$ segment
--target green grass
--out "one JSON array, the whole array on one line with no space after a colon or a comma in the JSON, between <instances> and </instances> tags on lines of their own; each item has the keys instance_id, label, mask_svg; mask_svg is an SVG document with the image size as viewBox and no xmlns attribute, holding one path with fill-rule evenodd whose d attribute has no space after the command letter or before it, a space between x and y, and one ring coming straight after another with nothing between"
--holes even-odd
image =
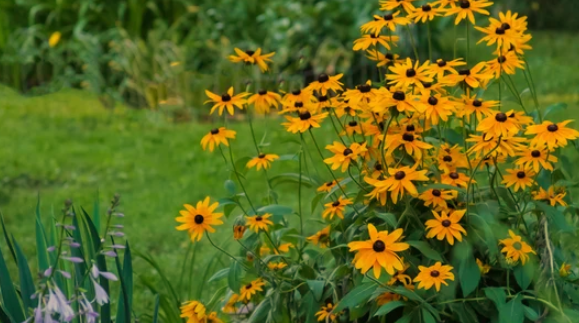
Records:
<instances>
[{"instance_id":1,"label":"green grass","mask_svg":"<svg viewBox=\"0 0 579 323\"><path fill-rule=\"evenodd\" d=\"M0 92L0 207L5 217L8 229L20 242L31 263L35 263L34 230L34 211L38 193L41 201L41 209L44 219L58 213L64 200L70 198L78 205L90 209L98 193L101 210L106 210L107 202L114 193L120 193L122 197L121 211L127 215L116 222L125 225L127 235L134 249L151 254L162 266L173 283L178 283L183 259L190 243L185 233L175 231L175 219L183 203L193 203L208 195L217 198L228 196L223 184L230 176L219 153L203 152L198 142L212 125L200 123L173 123L164 113L118 107L114 110L104 110L97 98L86 92L70 90L40 97L25 98L3 87ZM579 63L574 55L579 51L579 36L570 34L535 33L534 48L529 57L542 108L554 103L563 102L569 105L565 113L557 115L555 119L575 117L579 116ZM299 138L282 131L278 120L257 121L258 138L268 129L269 151L282 155L295 151L298 147L286 140ZM231 125L239 134L232 147L237 157L253 155L253 147L248 126L244 122ZM248 174L248 191L253 200L260 200L267 193L264 175L251 170ZM216 253L204 239L199 245L195 265L197 284L207 263ZM276 189L281 198L280 204L296 205L295 186L285 184ZM137 290L139 309L152 309L153 296L140 286ZM216 241L226 246L233 244L231 237L232 216L222 228ZM135 272L148 276L155 276L150 267L142 260L135 260ZM333 131L326 129L317 131L324 146L333 136ZM276 174L287 170L288 161L275 163L269 174ZM199 285L192 283L191 290L195 291ZM314 194L312 189L304 194Z\"/></svg>"}]
</instances>

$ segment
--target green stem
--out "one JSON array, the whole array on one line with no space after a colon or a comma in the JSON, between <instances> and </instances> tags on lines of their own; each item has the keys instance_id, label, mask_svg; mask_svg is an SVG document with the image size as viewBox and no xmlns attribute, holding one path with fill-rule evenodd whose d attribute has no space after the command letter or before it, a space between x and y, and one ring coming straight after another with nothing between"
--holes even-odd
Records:
<instances>
[{"instance_id":1,"label":"green stem","mask_svg":"<svg viewBox=\"0 0 579 323\"><path fill-rule=\"evenodd\" d=\"M427 24L428 43L429 49L429 59L431 63L432 61L432 43L431 26L431 21L428 21Z\"/></svg>"},{"instance_id":2,"label":"green stem","mask_svg":"<svg viewBox=\"0 0 579 323\"><path fill-rule=\"evenodd\" d=\"M207 237L212 246L219 250L228 256L232 259L237 262L242 266L243 266L245 270L249 270L249 268L235 257L233 256L223 249L219 247L211 240L210 235L211 234L206 234Z\"/></svg>"},{"instance_id":3,"label":"green stem","mask_svg":"<svg viewBox=\"0 0 579 323\"><path fill-rule=\"evenodd\" d=\"M406 28L409 36L410 42L411 40L411 45L413 49L415 56L415 58L417 62L419 61L419 57L416 45L415 44L414 38L412 33L409 27L409 25L405 25Z\"/></svg>"},{"instance_id":4,"label":"green stem","mask_svg":"<svg viewBox=\"0 0 579 323\"><path fill-rule=\"evenodd\" d=\"M466 57L466 62L469 62L470 43L470 29L468 20L465 19L466 31L466 52L465 59Z\"/></svg>"},{"instance_id":5,"label":"green stem","mask_svg":"<svg viewBox=\"0 0 579 323\"><path fill-rule=\"evenodd\" d=\"M237 170L235 165L232 153L232 149L230 145L229 147L229 151L231 163L233 168L233 172L234 172L239 182L241 187L250 206L254 213L256 213L256 209L250 199L245 188Z\"/></svg>"}]
</instances>

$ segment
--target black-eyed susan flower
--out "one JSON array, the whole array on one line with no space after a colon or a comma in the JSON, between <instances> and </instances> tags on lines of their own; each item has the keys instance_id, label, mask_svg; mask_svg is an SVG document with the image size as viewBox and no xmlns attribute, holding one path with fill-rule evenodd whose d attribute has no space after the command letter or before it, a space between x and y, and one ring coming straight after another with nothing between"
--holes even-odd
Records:
<instances>
[{"instance_id":1,"label":"black-eyed susan flower","mask_svg":"<svg viewBox=\"0 0 579 323\"><path fill-rule=\"evenodd\" d=\"M521 33L527 30L527 17L523 16L519 17L517 13L513 13L509 10L505 13L499 11L499 20L503 29L508 30L510 29L516 32Z\"/></svg>"},{"instance_id":2,"label":"black-eyed susan flower","mask_svg":"<svg viewBox=\"0 0 579 323\"><path fill-rule=\"evenodd\" d=\"M282 252L286 253L290 251L289 250L290 248L294 248L294 245L291 243L283 243L279 245L277 249L280 251L278 252Z\"/></svg>"},{"instance_id":3,"label":"black-eyed susan flower","mask_svg":"<svg viewBox=\"0 0 579 323\"><path fill-rule=\"evenodd\" d=\"M58 31L56 31L51 34L48 41L49 47L54 48L60 42L62 34Z\"/></svg>"},{"instance_id":4,"label":"black-eyed susan flower","mask_svg":"<svg viewBox=\"0 0 579 323\"><path fill-rule=\"evenodd\" d=\"M330 108L332 106L332 100L328 92L328 95L319 95L312 98L312 102L310 105L310 111L311 111L315 113L319 113ZM335 98L333 101L336 101Z\"/></svg>"},{"instance_id":5,"label":"black-eyed susan flower","mask_svg":"<svg viewBox=\"0 0 579 323\"><path fill-rule=\"evenodd\" d=\"M421 99L422 103L422 109L425 116L427 120L431 121L432 125L438 125L440 120L444 121L444 122L448 121L449 116L451 116L455 110L454 104L446 97L444 97L440 94L427 95L422 95Z\"/></svg>"},{"instance_id":6,"label":"black-eyed susan flower","mask_svg":"<svg viewBox=\"0 0 579 323\"><path fill-rule=\"evenodd\" d=\"M228 139L235 139L236 133L235 131L226 129L225 127L220 127L213 129L201 139L201 143L203 150L207 150L206 149L208 145L210 151L213 152L215 147L219 146L220 144L224 144L225 146L229 146Z\"/></svg>"},{"instance_id":7,"label":"black-eyed susan flower","mask_svg":"<svg viewBox=\"0 0 579 323\"><path fill-rule=\"evenodd\" d=\"M499 102L492 100L483 100L482 98L478 98L476 94L472 96L466 95L461 95L460 99L456 100L456 107L457 105L456 115L461 118L465 117L466 121L470 121L470 116L474 114L479 121L487 117L496 113L496 110L491 108L498 106Z\"/></svg>"},{"instance_id":8,"label":"black-eyed susan flower","mask_svg":"<svg viewBox=\"0 0 579 323\"><path fill-rule=\"evenodd\" d=\"M440 7L440 8L444 8L448 6L450 6L455 7L457 2L461 0L437 0L432 3L432 5L436 5Z\"/></svg>"},{"instance_id":9,"label":"black-eyed susan flower","mask_svg":"<svg viewBox=\"0 0 579 323\"><path fill-rule=\"evenodd\" d=\"M269 230L269 226L273 226L273 222L269 219L272 215L268 213L261 215L250 216L246 216L247 225L249 229L255 231L256 233L260 231L260 230L267 231Z\"/></svg>"},{"instance_id":10,"label":"black-eyed susan flower","mask_svg":"<svg viewBox=\"0 0 579 323\"><path fill-rule=\"evenodd\" d=\"M312 128L319 128L322 120L328 116L328 113L324 112L324 113L313 114L307 110L300 110L297 117L286 116L287 122L281 124L286 127L287 131L293 133L301 132L302 133Z\"/></svg>"},{"instance_id":11,"label":"black-eyed susan flower","mask_svg":"<svg viewBox=\"0 0 579 323\"><path fill-rule=\"evenodd\" d=\"M416 104L417 106L416 96L410 93L406 93L400 89L394 88L390 90L394 92L383 91L381 96L377 100L371 104L372 111L378 113L383 114L387 111L389 107L395 107L400 112L417 112Z\"/></svg>"},{"instance_id":12,"label":"black-eyed susan flower","mask_svg":"<svg viewBox=\"0 0 579 323\"><path fill-rule=\"evenodd\" d=\"M318 245L321 248L326 248L330 243L330 226L328 226L323 229L319 231L315 234L307 238L307 240L312 242L314 245Z\"/></svg>"},{"instance_id":13,"label":"black-eyed susan flower","mask_svg":"<svg viewBox=\"0 0 579 323\"><path fill-rule=\"evenodd\" d=\"M286 267L287 267L287 263L283 262L270 262L268 263L268 267L270 270L277 271L281 270Z\"/></svg>"},{"instance_id":14,"label":"black-eyed susan flower","mask_svg":"<svg viewBox=\"0 0 579 323\"><path fill-rule=\"evenodd\" d=\"M350 252L356 252L353 262L356 268L361 270L364 275L369 269L373 268L374 277L379 278L381 274L381 269L384 268L388 274L393 275L396 270L402 270L404 267L401 258L397 253L409 249L409 244L399 241L402 237L403 233L403 229L396 229L390 233L387 231L377 231L374 225L368 223L369 240L363 241L355 241L348 244Z\"/></svg>"},{"instance_id":15,"label":"black-eyed susan flower","mask_svg":"<svg viewBox=\"0 0 579 323\"><path fill-rule=\"evenodd\" d=\"M393 32L397 31L396 30L396 26L398 25L402 26L410 24L411 20L406 17L399 17L401 11L396 11L396 12L384 15L385 16L374 15L374 20L364 24L360 28L363 33L370 33L379 34L385 26Z\"/></svg>"},{"instance_id":16,"label":"black-eyed susan flower","mask_svg":"<svg viewBox=\"0 0 579 323\"><path fill-rule=\"evenodd\" d=\"M262 55L261 47L254 51L250 50L244 51L238 48L234 48L234 50L237 55L230 55L229 60L234 63L238 63L243 62L247 64L257 64L262 72L267 72L268 68L267 62L272 62L271 57L275 55L275 52L268 53Z\"/></svg>"},{"instance_id":17,"label":"black-eyed susan flower","mask_svg":"<svg viewBox=\"0 0 579 323\"><path fill-rule=\"evenodd\" d=\"M343 77L343 74L338 74L334 76L330 76L324 73L321 73L316 81L310 83L307 88L308 91L317 91L320 95L324 96L330 91L338 92L343 90L343 83L338 81Z\"/></svg>"},{"instance_id":18,"label":"black-eyed susan flower","mask_svg":"<svg viewBox=\"0 0 579 323\"><path fill-rule=\"evenodd\" d=\"M486 133L486 139L497 137L507 137L512 136L518 133L519 129L519 125L517 121L513 118L508 117L509 114L513 113L512 109L511 111L506 112L494 111L492 116L490 115L481 121L478 126L476 130Z\"/></svg>"},{"instance_id":19,"label":"black-eyed susan flower","mask_svg":"<svg viewBox=\"0 0 579 323\"><path fill-rule=\"evenodd\" d=\"M569 276L571 273L571 265L566 263L567 262L563 262L560 267L559 272L560 276L564 278Z\"/></svg>"},{"instance_id":20,"label":"black-eyed susan flower","mask_svg":"<svg viewBox=\"0 0 579 323\"><path fill-rule=\"evenodd\" d=\"M299 89L299 88L287 93L283 96L281 101L283 106L289 106L294 107L295 103L300 101L303 106L304 101L305 102L307 103L311 102L311 99L313 95L312 92L306 89Z\"/></svg>"},{"instance_id":21,"label":"black-eyed susan flower","mask_svg":"<svg viewBox=\"0 0 579 323\"><path fill-rule=\"evenodd\" d=\"M516 39L509 49L511 51L513 51L520 55L524 55L525 51L527 50L531 50L533 48L527 43L532 39L531 35L522 34L520 38Z\"/></svg>"},{"instance_id":22,"label":"black-eyed susan flower","mask_svg":"<svg viewBox=\"0 0 579 323\"><path fill-rule=\"evenodd\" d=\"M505 184L507 188L513 186L515 191L523 190L527 187L531 187L534 182L533 177L535 173L532 169L528 168L519 167L514 169L507 169L507 174L504 175L504 179L501 183Z\"/></svg>"},{"instance_id":23,"label":"black-eyed susan flower","mask_svg":"<svg viewBox=\"0 0 579 323\"><path fill-rule=\"evenodd\" d=\"M447 144L442 144L437 154L438 168L444 172L454 171L459 168L469 168L468 161L466 155L462 153L460 146L458 144L451 147Z\"/></svg>"},{"instance_id":24,"label":"black-eyed susan flower","mask_svg":"<svg viewBox=\"0 0 579 323\"><path fill-rule=\"evenodd\" d=\"M394 151L400 148L405 150L408 155L413 156L417 160L421 160L423 155L423 150L433 149L433 146L421 140L421 136L411 133L405 132L403 133L394 135L388 138L387 139L387 155L392 155Z\"/></svg>"},{"instance_id":25,"label":"black-eyed susan flower","mask_svg":"<svg viewBox=\"0 0 579 323\"><path fill-rule=\"evenodd\" d=\"M328 322L334 322L340 313L333 313L334 306L331 302L327 302L326 305L321 307L320 311L316 312L315 315L317 317L317 321L321 322L323 321Z\"/></svg>"},{"instance_id":26,"label":"black-eyed susan flower","mask_svg":"<svg viewBox=\"0 0 579 323\"><path fill-rule=\"evenodd\" d=\"M425 23L433 20L435 16L442 16L443 10L434 6L433 4L427 3L418 8L415 8L408 16L409 19L414 19L415 24L419 22Z\"/></svg>"},{"instance_id":27,"label":"black-eyed susan flower","mask_svg":"<svg viewBox=\"0 0 579 323\"><path fill-rule=\"evenodd\" d=\"M424 288L426 291L434 286L437 292L441 290L440 289L442 284L448 286L447 280L454 281L454 274L452 273L453 267L449 265L442 265L441 262L436 262L435 265L429 267L421 266L417 266L420 272L414 280L415 282L419 282L418 288Z\"/></svg>"},{"instance_id":28,"label":"black-eyed susan flower","mask_svg":"<svg viewBox=\"0 0 579 323\"><path fill-rule=\"evenodd\" d=\"M541 201L541 200L545 201L549 201L551 206L555 206L558 204L562 206L567 206L567 204L564 200L566 193L563 188L555 188L554 186L550 186L547 191L540 187L539 186L539 191L532 192L533 200Z\"/></svg>"},{"instance_id":29,"label":"black-eyed susan flower","mask_svg":"<svg viewBox=\"0 0 579 323\"><path fill-rule=\"evenodd\" d=\"M189 301L185 303L180 307L181 312L180 317L186 319L188 323L204 322L207 318L205 305L198 301Z\"/></svg>"},{"instance_id":30,"label":"black-eyed susan flower","mask_svg":"<svg viewBox=\"0 0 579 323\"><path fill-rule=\"evenodd\" d=\"M256 157L252 158L246 165L247 168L251 168L255 167L259 171L262 167L265 171L266 170L271 167L271 163L275 160L279 159L279 156L275 154L269 154L261 153Z\"/></svg>"},{"instance_id":31,"label":"black-eyed susan flower","mask_svg":"<svg viewBox=\"0 0 579 323\"><path fill-rule=\"evenodd\" d=\"M195 207L186 203L184 206L187 209L180 211L181 216L176 218L177 222L183 223L176 228L177 230L182 231L187 230L193 242L198 241L202 238L204 232L207 231L212 233L216 231L212 226L220 225L224 223L220 219L223 215L223 213L214 213L215 210L219 205L218 201L212 204L210 202L210 197L206 197L203 201L198 201Z\"/></svg>"},{"instance_id":32,"label":"black-eyed susan flower","mask_svg":"<svg viewBox=\"0 0 579 323\"><path fill-rule=\"evenodd\" d=\"M423 86L422 82L434 82L428 71L429 61L424 62L421 66L417 60L414 65L409 57L404 63L398 63L388 68L394 74L387 74L385 79L389 80L388 84L393 84L403 89L405 89L413 85L422 88Z\"/></svg>"},{"instance_id":33,"label":"black-eyed susan flower","mask_svg":"<svg viewBox=\"0 0 579 323\"><path fill-rule=\"evenodd\" d=\"M366 57L371 60L376 61L378 67L389 65L396 63L401 62L400 57L398 54L388 53L384 54L379 51L375 49L371 49L366 51L367 53Z\"/></svg>"},{"instance_id":34,"label":"black-eyed susan flower","mask_svg":"<svg viewBox=\"0 0 579 323\"><path fill-rule=\"evenodd\" d=\"M239 300L242 301L248 301L255 295L259 292L263 291L263 287L265 284L261 278L256 278L258 279L254 280L247 284L241 287L241 289L239 293Z\"/></svg>"},{"instance_id":35,"label":"black-eyed susan flower","mask_svg":"<svg viewBox=\"0 0 579 323\"><path fill-rule=\"evenodd\" d=\"M386 11L390 11L399 7L403 7L405 11L409 14L412 13L415 8L412 2L417 1L415 0L384 0L380 1L381 6L380 10Z\"/></svg>"},{"instance_id":36,"label":"black-eyed susan flower","mask_svg":"<svg viewBox=\"0 0 579 323\"><path fill-rule=\"evenodd\" d=\"M218 318L217 313L218 312L212 312L207 316L206 321L206 323L224 323L224 321Z\"/></svg>"},{"instance_id":37,"label":"black-eyed susan flower","mask_svg":"<svg viewBox=\"0 0 579 323\"><path fill-rule=\"evenodd\" d=\"M526 128L525 135L535 135L531 140L531 144L536 146L547 145L550 150L559 147L563 147L567 145L567 140L576 140L579 136L579 132L574 129L568 128L565 126L574 120L567 120L559 123L554 123L550 121L545 121L539 125L533 125Z\"/></svg>"},{"instance_id":38,"label":"black-eyed susan flower","mask_svg":"<svg viewBox=\"0 0 579 323\"><path fill-rule=\"evenodd\" d=\"M348 90L341 94L345 100L347 100L349 105L356 106L364 106L376 99L376 98L381 92L377 89L372 87L372 83L369 79L365 84L358 85L355 89Z\"/></svg>"},{"instance_id":39,"label":"black-eyed susan flower","mask_svg":"<svg viewBox=\"0 0 579 323\"><path fill-rule=\"evenodd\" d=\"M343 220L344 216L344 211L346 206L349 205L353 204L352 200L347 198L344 198L340 196L338 200L325 204L324 205L325 208L322 214L322 216L325 220L328 216L331 221L335 215L336 216Z\"/></svg>"},{"instance_id":40,"label":"black-eyed susan flower","mask_svg":"<svg viewBox=\"0 0 579 323\"><path fill-rule=\"evenodd\" d=\"M401 299L401 295L391 292L384 292L377 297L376 300L377 305L380 306L387 304L394 301L398 301Z\"/></svg>"},{"instance_id":41,"label":"black-eyed susan flower","mask_svg":"<svg viewBox=\"0 0 579 323\"><path fill-rule=\"evenodd\" d=\"M346 135L351 136L354 134L363 134L362 124L358 123L356 120L352 120L350 121L344 125L344 129L340 134L341 136Z\"/></svg>"},{"instance_id":42,"label":"black-eyed susan flower","mask_svg":"<svg viewBox=\"0 0 579 323\"><path fill-rule=\"evenodd\" d=\"M344 116L348 116L355 117L360 109L360 108L354 105L350 105L348 100L342 100L344 101L339 101L334 109L334 111L336 114L338 118L342 118Z\"/></svg>"},{"instance_id":43,"label":"black-eyed susan flower","mask_svg":"<svg viewBox=\"0 0 579 323\"><path fill-rule=\"evenodd\" d=\"M233 229L234 235L234 239L237 240L241 239L243 236L245 232L247 227L244 225L235 225Z\"/></svg>"},{"instance_id":44,"label":"black-eyed susan flower","mask_svg":"<svg viewBox=\"0 0 579 323\"><path fill-rule=\"evenodd\" d=\"M365 50L372 46L376 47L378 43L384 46L387 50L391 50L391 44L395 46L399 40L399 36L387 36L374 33L370 34L365 34L360 38L355 40L353 48L354 51Z\"/></svg>"},{"instance_id":45,"label":"black-eyed susan flower","mask_svg":"<svg viewBox=\"0 0 579 323\"><path fill-rule=\"evenodd\" d=\"M446 208L447 206L447 202L445 202L454 198L453 192L449 190L437 189L428 189L422 193L419 197L423 202L424 200L424 205L427 206Z\"/></svg>"},{"instance_id":46,"label":"black-eyed susan flower","mask_svg":"<svg viewBox=\"0 0 579 323\"><path fill-rule=\"evenodd\" d=\"M222 312L226 314L232 314L237 313L237 307L236 305L239 300L239 294L233 293L226 302L222 309Z\"/></svg>"},{"instance_id":47,"label":"black-eyed susan flower","mask_svg":"<svg viewBox=\"0 0 579 323\"><path fill-rule=\"evenodd\" d=\"M234 88L230 87L227 92L220 96L207 90L205 90L206 95L210 98L203 103L212 103L214 104L210 112L212 115L215 110L218 110L219 115L222 115L224 109L227 109L227 111L230 115L234 115L234 107L236 107L243 111L244 105L248 102L244 98L251 94L244 92L234 95Z\"/></svg>"},{"instance_id":48,"label":"black-eyed susan flower","mask_svg":"<svg viewBox=\"0 0 579 323\"><path fill-rule=\"evenodd\" d=\"M456 210L448 214L444 210L440 214L435 211L431 211L436 219L427 220L425 224L428 231L426 238L435 238L441 241L445 239L450 245L454 245L454 240L462 241L462 236L467 234L466 230L461 226L460 221L466 212L466 210Z\"/></svg>"},{"instance_id":49,"label":"black-eyed susan flower","mask_svg":"<svg viewBox=\"0 0 579 323\"><path fill-rule=\"evenodd\" d=\"M428 177L426 176L427 170L416 170L417 164L412 167L405 166L398 168L389 168L388 172L390 176L383 181L384 189L390 192L390 196L395 205L400 197L400 200L406 192L412 196L418 196L418 192L413 182L414 181L429 181Z\"/></svg>"},{"instance_id":50,"label":"black-eyed susan flower","mask_svg":"<svg viewBox=\"0 0 579 323\"><path fill-rule=\"evenodd\" d=\"M449 61L442 59L437 59L435 63L429 65L429 72L435 76L439 80L443 79L445 73L450 74L458 74L458 72L454 67L463 66L467 63L460 59L456 59Z\"/></svg>"},{"instance_id":51,"label":"black-eyed susan flower","mask_svg":"<svg viewBox=\"0 0 579 323\"><path fill-rule=\"evenodd\" d=\"M337 183L341 181L343 179L337 179L337 181L335 180L330 181L323 184L317 188L317 192L330 192L337 184Z\"/></svg>"},{"instance_id":52,"label":"black-eyed susan flower","mask_svg":"<svg viewBox=\"0 0 579 323\"><path fill-rule=\"evenodd\" d=\"M483 8L491 6L494 3L483 0L459 0L457 5L446 10L445 16L449 16L456 15L455 21L455 25L458 25L462 20L467 19L475 26L474 12L481 14L489 16L489 12Z\"/></svg>"},{"instance_id":53,"label":"black-eyed susan flower","mask_svg":"<svg viewBox=\"0 0 579 323\"><path fill-rule=\"evenodd\" d=\"M525 168L532 168L535 173L539 173L541 167L548 170L553 170L552 162L555 163L558 161L558 158L552 154L546 149L531 146L531 147L517 154L521 157L516 160L516 164Z\"/></svg>"},{"instance_id":54,"label":"black-eyed susan flower","mask_svg":"<svg viewBox=\"0 0 579 323\"><path fill-rule=\"evenodd\" d=\"M514 262L518 261L520 259L521 263L524 265L529 258L529 253L536 254L536 253L526 242L522 241L521 236L517 235L511 230L509 232L510 238L502 239L498 242L505 247L500 251L505 254L506 258Z\"/></svg>"},{"instance_id":55,"label":"black-eyed susan flower","mask_svg":"<svg viewBox=\"0 0 579 323\"><path fill-rule=\"evenodd\" d=\"M395 285L398 282L402 283L405 287L409 289L413 289L412 282L412 278L408 275L405 273L408 268L411 268L409 264L404 262L404 258L402 256L401 260L403 264L403 269L399 270L397 270L395 274L391 276L390 280L387 283L387 285L391 286Z\"/></svg>"},{"instance_id":56,"label":"black-eyed susan flower","mask_svg":"<svg viewBox=\"0 0 579 323\"><path fill-rule=\"evenodd\" d=\"M480 135L482 136L472 135L465 141L474 143L467 153L471 154L475 153L480 157L488 154L494 152L490 157L501 156L509 156L514 157L518 151L526 149L524 144L528 139L521 137L511 136L505 137L501 137L499 143L499 138L489 136L486 134Z\"/></svg>"},{"instance_id":57,"label":"black-eyed susan flower","mask_svg":"<svg viewBox=\"0 0 579 323\"><path fill-rule=\"evenodd\" d=\"M496 79L500 78L501 74L504 73L511 75L515 74L517 68L520 69L524 69L523 63L513 51L504 51L503 54L498 56L497 58L487 62L487 70L493 73Z\"/></svg>"},{"instance_id":58,"label":"black-eyed susan flower","mask_svg":"<svg viewBox=\"0 0 579 323\"><path fill-rule=\"evenodd\" d=\"M486 71L486 62L480 62L473 67L469 69L465 68L458 70L458 74L454 74L448 75L446 79L450 82L456 84L460 82L465 82L469 87L474 88L485 87L488 82L493 76L492 72Z\"/></svg>"},{"instance_id":59,"label":"black-eyed susan flower","mask_svg":"<svg viewBox=\"0 0 579 323\"><path fill-rule=\"evenodd\" d=\"M280 101L281 101L281 96L278 94L270 91L264 90L260 90L259 92L249 97L247 101L248 104L253 104L257 113L262 114L266 114L270 112L270 108L277 109Z\"/></svg>"},{"instance_id":60,"label":"black-eyed susan flower","mask_svg":"<svg viewBox=\"0 0 579 323\"><path fill-rule=\"evenodd\" d=\"M341 171L344 172L347 170L351 162L355 161L367 151L366 143L360 144L356 142L352 143L348 148L340 142L334 141L333 145L327 145L325 148L334 154L334 156L329 158L324 159L324 163L331 164L332 171L341 167Z\"/></svg>"},{"instance_id":61,"label":"black-eyed susan flower","mask_svg":"<svg viewBox=\"0 0 579 323\"><path fill-rule=\"evenodd\" d=\"M382 179L375 179L371 177L364 177L365 182L373 186L372 191L366 195L372 200L376 200L382 205L386 205L387 199L388 187L386 181Z\"/></svg>"},{"instance_id":62,"label":"black-eyed susan flower","mask_svg":"<svg viewBox=\"0 0 579 323\"><path fill-rule=\"evenodd\" d=\"M486 274L490 271L491 267L491 266L485 263L478 258L476 258L476 262L478 267L479 267L479 272L480 270L481 275L485 275Z\"/></svg>"},{"instance_id":63,"label":"black-eyed susan flower","mask_svg":"<svg viewBox=\"0 0 579 323\"><path fill-rule=\"evenodd\" d=\"M456 171L449 171L451 172L446 172L441 175L441 183L458 187L464 188L468 187L469 177L463 173ZM472 183L476 183L476 182L473 178Z\"/></svg>"}]
</instances>

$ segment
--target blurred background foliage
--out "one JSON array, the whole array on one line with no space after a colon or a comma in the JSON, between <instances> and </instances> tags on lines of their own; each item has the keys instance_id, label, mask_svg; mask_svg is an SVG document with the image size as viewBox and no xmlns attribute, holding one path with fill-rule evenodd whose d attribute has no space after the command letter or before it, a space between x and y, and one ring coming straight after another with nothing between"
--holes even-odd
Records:
<instances>
[{"instance_id":1,"label":"blurred background foliage","mask_svg":"<svg viewBox=\"0 0 579 323\"><path fill-rule=\"evenodd\" d=\"M260 86L291 88L307 82L316 74L324 70L330 73L348 71L345 81L351 85L375 76L376 70L363 54L351 52L351 42L359 36L358 27L377 12L377 4L371 1L329 0L307 0L297 1L275 0L39 0L0 0L0 78L2 82L28 95L43 94L69 87L86 89L96 93L104 106L110 108L120 101L134 107L156 109L161 105L179 120L195 118L203 101L202 90L206 88L222 89L229 84L242 87L249 77L259 76ZM578 4L576 0L543 0L529 1L497 0L507 6L530 16L531 27L552 28L579 30L579 21L568 16ZM275 61L277 69L266 75L248 75L252 70L233 65L224 58L233 51L233 47L248 49L262 47L265 52L276 51ZM447 19L437 24L435 35L450 27ZM56 43L48 44L52 35ZM438 51L444 49L437 42Z\"/></svg>"}]
</instances>

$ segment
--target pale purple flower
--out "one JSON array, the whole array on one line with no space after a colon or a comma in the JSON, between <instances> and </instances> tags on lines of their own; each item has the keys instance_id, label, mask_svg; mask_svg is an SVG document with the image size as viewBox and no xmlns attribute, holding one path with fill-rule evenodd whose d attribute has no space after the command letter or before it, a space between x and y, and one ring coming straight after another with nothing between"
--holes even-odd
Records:
<instances>
[{"instance_id":1,"label":"pale purple flower","mask_svg":"<svg viewBox=\"0 0 579 323\"><path fill-rule=\"evenodd\" d=\"M113 215L117 216L118 217L124 217L125 216L124 213L114 213Z\"/></svg>"},{"instance_id":2,"label":"pale purple flower","mask_svg":"<svg viewBox=\"0 0 579 323\"><path fill-rule=\"evenodd\" d=\"M123 229L124 227L124 225L116 224L118 225L114 225L112 226L119 229Z\"/></svg>"},{"instance_id":3,"label":"pale purple flower","mask_svg":"<svg viewBox=\"0 0 579 323\"><path fill-rule=\"evenodd\" d=\"M115 244L111 246L111 248L116 249L123 249L127 248L123 245Z\"/></svg>"},{"instance_id":4,"label":"pale purple flower","mask_svg":"<svg viewBox=\"0 0 579 323\"><path fill-rule=\"evenodd\" d=\"M113 281L117 281L118 279L113 273L109 272L100 271L96 266L94 263L91 269L91 275L92 275L94 279L96 279L100 276L104 277L105 279Z\"/></svg>"},{"instance_id":5,"label":"pale purple flower","mask_svg":"<svg viewBox=\"0 0 579 323\"><path fill-rule=\"evenodd\" d=\"M61 270L58 270L59 273L64 277L68 279L72 278L71 277L71 274L69 272Z\"/></svg>"},{"instance_id":6,"label":"pale purple flower","mask_svg":"<svg viewBox=\"0 0 579 323\"><path fill-rule=\"evenodd\" d=\"M52 267L49 267L49 268L45 270L43 274L45 277L49 277L52 273Z\"/></svg>"},{"instance_id":7,"label":"pale purple flower","mask_svg":"<svg viewBox=\"0 0 579 323\"><path fill-rule=\"evenodd\" d=\"M51 252L55 251L56 247L55 246L51 246L46 249L48 250L46 251Z\"/></svg>"},{"instance_id":8,"label":"pale purple flower","mask_svg":"<svg viewBox=\"0 0 579 323\"><path fill-rule=\"evenodd\" d=\"M119 237L124 237L125 234L122 232L121 232L112 231L107 234L109 235Z\"/></svg>"},{"instance_id":9,"label":"pale purple flower","mask_svg":"<svg viewBox=\"0 0 579 323\"><path fill-rule=\"evenodd\" d=\"M94 288L95 290L95 299L98 304L102 306L103 304L108 303L108 296L106 292L96 281L97 280L92 279Z\"/></svg>"},{"instance_id":10,"label":"pale purple flower","mask_svg":"<svg viewBox=\"0 0 579 323\"><path fill-rule=\"evenodd\" d=\"M65 225L64 228L68 230L74 230L72 231L76 230L76 227L72 225Z\"/></svg>"},{"instance_id":11,"label":"pale purple flower","mask_svg":"<svg viewBox=\"0 0 579 323\"><path fill-rule=\"evenodd\" d=\"M70 322L74 317L75 313L70 306L67 299L57 286L53 286L53 290L49 288L49 299L47 303L46 309L45 322L53 322L51 315L54 313L58 313L60 318L66 322Z\"/></svg>"},{"instance_id":12,"label":"pale purple flower","mask_svg":"<svg viewBox=\"0 0 579 323\"><path fill-rule=\"evenodd\" d=\"M118 255L113 251L106 251L102 253L105 254L103 255L110 257L115 257Z\"/></svg>"},{"instance_id":13,"label":"pale purple flower","mask_svg":"<svg viewBox=\"0 0 579 323\"><path fill-rule=\"evenodd\" d=\"M79 303L82 309L80 313L78 314L84 313L86 323L94 323L96 322L96 318L99 316L97 312L94 311L94 309L84 293L81 294L81 300L80 298Z\"/></svg>"},{"instance_id":14,"label":"pale purple flower","mask_svg":"<svg viewBox=\"0 0 579 323\"><path fill-rule=\"evenodd\" d=\"M77 257L60 257L64 260L65 260L75 263L82 263L85 261L81 258Z\"/></svg>"},{"instance_id":15,"label":"pale purple flower","mask_svg":"<svg viewBox=\"0 0 579 323\"><path fill-rule=\"evenodd\" d=\"M75 248L77 248L81 246L80 243L76 242L72 242L68 245L70 245L70 247Z\"/></svg>"}]
</instances>

